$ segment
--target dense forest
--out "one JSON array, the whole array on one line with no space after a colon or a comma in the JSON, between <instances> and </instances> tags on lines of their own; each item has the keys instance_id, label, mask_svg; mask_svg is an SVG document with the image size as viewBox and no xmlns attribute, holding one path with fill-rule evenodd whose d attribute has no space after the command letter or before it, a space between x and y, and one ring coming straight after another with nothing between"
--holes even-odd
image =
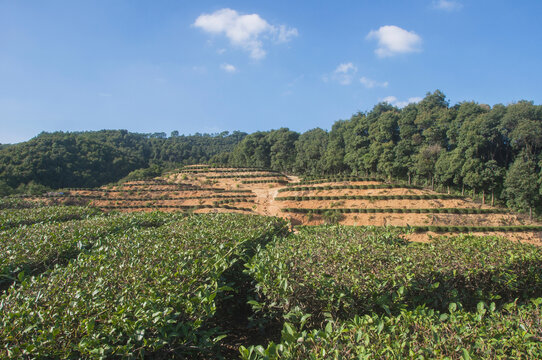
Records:
<instances>
[{"instance_id":1,"label":"dense forest","mask_svg":"<svg viewBox=\"0 0 542 360\"><path fill-rule=\"evenodd\" d=\"M387 103L379 103L371 111L355 113L350 119L336 121L329 132L318 128L300 134L286 128L249 134L239 132L208 135L181 136L177 133L135 134L123 130L75 133L43 133L29 141L0 149L0 193L31 191L37 187L96 186L118 180L135 169L207 162L222 165L259 167L310 176L342 173L380 176L393 180L400 180L458 191L466 191L485 200L487 196L520 210L542 210L540 203L542 191L541 175L542 159L542 106L526 101L505 105L497 104L492 107L474 102L464 102L451 106L442 92L438 90L427 94L423 100L400 109Z\"/></svg>"},{"instance_id":2,"label":"dense forest","mask_svg":"<svg viewBox=\"0 0 542 360\"><path fill-rule=\"evenodd\" d=\"M125 130L102 130L104 131L65 133L66 132L42 133L29 141L9 146L0 150L0 196L13 192L40 192L47 188L55 189L65 187L93 187L117 181L140 168L172 166L208 162L213 155L231 151L247 135L241 132L214 134L216 135L200 134L183 136L173 131L169 137L164 133L146 134L131 133Z\"/></svg>"}]
</instances>

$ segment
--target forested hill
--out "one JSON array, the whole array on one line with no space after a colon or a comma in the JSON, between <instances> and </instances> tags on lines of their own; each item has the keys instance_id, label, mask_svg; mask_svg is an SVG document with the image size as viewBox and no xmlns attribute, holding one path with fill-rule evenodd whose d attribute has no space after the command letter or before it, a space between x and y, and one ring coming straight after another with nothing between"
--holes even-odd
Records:
<instances>
[{"instance_id":1,"label":"forested hill","mask_svg":"<svg viewBox=\"0 0 542 360\"><path fill-rule=\"evenodd\" d=\"M379 103L370 112L354 114L349 120L341 120L334 123L331 130L313 129L301 134L285 129L247 134L236 132L232 134L182 136L161 134L147 135L116 131L42 134L26 143L18 144L0 150L0 192L10 190L5 183L14 188L32 182L54 188L65 186L93 186L115 181L135 169L165 162L188 164L207 162L232 166L261 167L304 175L321 176L327 174L348 173L378 175L393 179L401 179L467 190L476 194L492 194L513 208L541 210L542 122L542 106L526 101L492 107L474 102L464 102L450 106L443 93L438 90L428 94L421 102L399 109L387 103Z\"/></svg>"},{"instance_id":2,"label":"forested hill","mask_svg":"<svg viewBox=\"0 0 542 360\"><path fill-rule=\"evenodd\" d=\"M125 130L102 130L104 131L67 133L61 132L43 133L29 141L5 147L0 150L0 196L12 192L39 191L43 186L51 188L72 187L94 187L118 180L134 170L147 167L152 164L174 163L179 164L191 164L209 161L214 155L230 151L245 137L246 133L236 132L232 134L224 133L216 135L202 135L180 136L174 131L169 138L165 133L145 134L131 133Z\"/></svg>"},{"instance_id":3,"label":"forested hill","mask_svg":"<svg viewBox=\"0 0 542 360\"><path fill-rule=\"evenodd\" d=\"M247 135L228 157L229 164L240 166L260 166L302 174L313 175L347 173L377 175L392 179L404 179L437 186L464 189L475 195L493 195L513 208L525 210L532 208L542 210L541 202L542 184L541 178L542 156L542 107L525 100L505 106L500 104L491 106L472 102L465 102L450 106L443 93L438 90L428 94L421 102L399 109L386 103L377 104L369 113L357 113L348 120L335 122L330 132L319 129L311 130L299 135L286 129Z\"/></svg>"}]
</instances>

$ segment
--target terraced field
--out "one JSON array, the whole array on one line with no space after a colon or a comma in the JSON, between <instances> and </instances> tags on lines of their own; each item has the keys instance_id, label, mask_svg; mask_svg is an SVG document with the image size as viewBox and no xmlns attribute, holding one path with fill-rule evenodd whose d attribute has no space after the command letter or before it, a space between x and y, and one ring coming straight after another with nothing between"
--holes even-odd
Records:
<instances>
[{"instance_id":1,"label":"terraced field","mask_svg":"<svg viewBox=\"0 0 542 360\"><path fill-rule=\"evenodd\" d=\"M301 180L294 176L287 176L278 172L253 168L220 168L195 164L152 180L127 182L121 185L91 189L65 189L58 199L80 204L89 202L93 205L106 211L117 210L125 212L159 210L168 212L177 211L200 213L219 212L249 213L283 217L295 225L319 225L329 223L339 223L344 225L365 226L369 225L406 227L412 230L408 236L411 240L426 241L429 236L467 232L483 235L503 235L512 239L542 244L542 225L531 221L525 216L511 212L506 209L475 202L464 196L439 193L420 187L389 183L376 178L345 177Z\"/></svg>"},{"instance_id":2,"label":"terraced field","mask_svg":"<svg viewBox=\"0 0 542 360\"><path fill-rule=\"evenodd\" d=\"M279 185L262 182L277 175L252 169L199 169L173 173L155 180L94 189L69 189L46 197L24 199L0 198L0 358L83 358L280 359L421 358L449 359L542 358L542 247L506 239L515 236L527 243L538 241L542 228L519 215L461 197L367 179L315 180L306 181L282 176L289 184ZM400 226L320 226L314 224L371 220L371 216L390 222L395 221ZM463 235L437 237L428 242L407 241L416 235L479 232L502 234L506 237ZM189 212L224 212L273 213L303 226L291 227L285 219L244 214L185 214ZM211 178L218 173L251 175L244 177ZM89 201L103 209L65 204ZM225 207L252 204L248 210ZM148 212L158 208L169 212ZM242 183L247 177L255 182Z\"/></svg>"}]
</instances>

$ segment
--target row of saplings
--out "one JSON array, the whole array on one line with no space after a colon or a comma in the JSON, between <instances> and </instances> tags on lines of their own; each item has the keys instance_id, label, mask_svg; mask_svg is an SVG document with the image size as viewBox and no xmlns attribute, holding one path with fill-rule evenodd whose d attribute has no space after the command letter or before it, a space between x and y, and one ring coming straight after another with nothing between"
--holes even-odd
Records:
<instances>
[{"instance_id":1,"label":"row of saplings","mask_svg":"<svg viewBox=\"0 0 542 360\"><path fill-rule=\"evenodd\" d=\"M274 198L278 201L302 201L325 200L435 200L458 199L464 198L462 196L447 194L417 194L415 195L334 195L298 196L287 196Z\"/></svg>"},{"instance_id":2,"label":"row of saplings","mask_svg":"<svg viewBox=\"0 0 542 360\"><path fill-rule=\"evenodd\" d=\"M327 208L283 208L282 211L284 212L309 214L322 214L330 211L340 213L436 213L459 214L495 214L508 213L508 210L495 208L419 208L333 208L335 209Z\"/></svg>"}]
</instances>

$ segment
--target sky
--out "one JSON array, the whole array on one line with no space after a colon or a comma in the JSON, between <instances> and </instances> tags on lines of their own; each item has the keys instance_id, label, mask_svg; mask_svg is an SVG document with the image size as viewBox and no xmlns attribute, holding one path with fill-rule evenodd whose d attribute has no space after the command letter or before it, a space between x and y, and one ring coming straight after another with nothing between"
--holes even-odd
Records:
<instances>
[{"instance_id":1,"label":"sky","mask_svg":"<svg viewBox=\"0 0 542 360\"><path fill-rule=\"evenodd\" d=\"M318 127L329 130L335 121L350 118L353 113L370 111L378 102L386 101L399 107L421 100L427 93L440 88L452 105L467 100L491 105L526 100L541 104L542 60L542 1L469 0L357 1L205 1L164 0L158 1L121 0L73 1L69 0L29 1L0 0L0 143L14 143L28 140L41 132L117 129L146 133L178 131L182 134L269 130L284 127L301 132Z\"/></svg>"}]
</instances>

